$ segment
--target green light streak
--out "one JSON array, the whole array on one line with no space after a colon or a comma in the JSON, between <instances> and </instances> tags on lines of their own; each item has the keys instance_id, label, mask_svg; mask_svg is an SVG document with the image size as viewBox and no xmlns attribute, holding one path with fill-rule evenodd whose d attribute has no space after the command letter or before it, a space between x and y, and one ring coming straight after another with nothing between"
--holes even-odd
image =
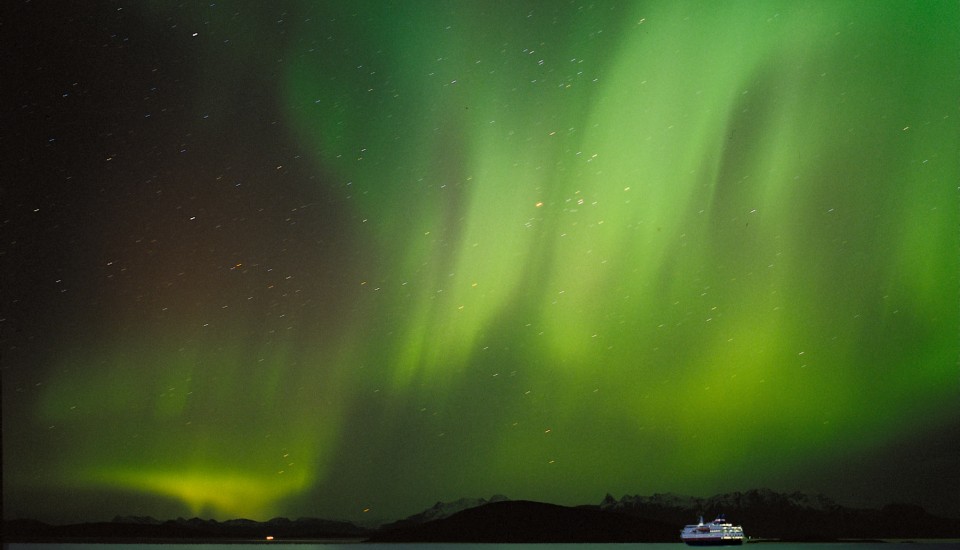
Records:
<instances>
[{"instance_id":1,"label":"green light streak","mask_svg":"<svg viewBox=\"0 0 960 550\"><path fill-rule=\"evenodd\" d=\"M836 448L866 450L951 418L955 411L958 257L956 81L942 81L957 72L954 4L670 2L571 12L536 5L534 23L516 5L431 9L373 4L347 8L305 3L284 54L282 91L287 121L330 190L343 195L370 266L356 285L356 316L342 320L346 336L336 342L308 323L270 344L243 341L240 321L184 350L116 341L101 355L68 360L40 403L39 418L69 424L78 405L97 434L65 443L64 477L79 476L81 485L130 489L179 499L194 513L265 518L283 512L286 500L324 489L338 473L378 487L356 490L372 501L380 488L419 502L491 492L570 503L611 492L677 491L697 494L766 482ZM422 496L423 481L474 493ZM418 470L418 447L455 459L429 461L430 472ZM735 430L735 439L708 427L719 420ZM396 466L371 465L390 461L411 466L396 480ZM438 414L423 421L411 409ZM349 466L343 456L368 458Z\"/></svg>"},{"instance_id":2,"label":"green light streak","mask_svg":"<svg viewBox=\"0 0 960 550\"><path fill-rule=\"evenodd\" d=\"M306 489L312 482L311 477L303 473L287 476L280 474L273 478L253 477L249 471L225 472L218 468L198 471L182 470L152 472L139 469L127 471L105 472L91 476L104 486L135 490L147 493L167 496L183 502L194 516L209 516L235 518L269 517L283 499Z\"/></svg>"},{"instance_id":3,"label":"green light streak","mask_svg":"<svg viewBox=\"0 0 960 550\"><path fill-rule=\"evenodd\" d=\"M74 487L137 490L179 499L194 514L207 514L217 517L267 517L283 500L312 486L335 451L342 405L336 368L297 369L300 360L323 364L324 357L299 350L294 358L292 342L266 346L251 358L242 347L232 345L230 350L211 344L216 352L201 351L201 346L160 354L148 345L119 351L109 360L93 357L84 364L76 358L63 368L63 374L45 391L41 415L71 439L63 444L72 456L65 476L55 476L53 483ZM89 437L91 425L98 435Z\"/></svg>"}]
</instances>

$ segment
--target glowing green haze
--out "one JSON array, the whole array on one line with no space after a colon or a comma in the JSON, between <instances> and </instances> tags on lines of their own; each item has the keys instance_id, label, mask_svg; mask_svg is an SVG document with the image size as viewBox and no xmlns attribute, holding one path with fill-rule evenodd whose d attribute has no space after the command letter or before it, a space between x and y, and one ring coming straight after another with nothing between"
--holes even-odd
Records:
<instances>
[{"instance_id":1,"label":"glowing green haze","mask_svg":"<svg viewBox=\"0 0 960 550\"><path fill-rule=\"evenodd\" d=\"M715 2L579 3L558 2L307 2L284 5L281 37L274 17L222 6L189 14L190 27L216 33L196 59L204 74L192 109L211 112L230 90L215 84L245 67L278 106L279 118L314 179L295 183L302 197L336 197L339 212L318 241L295 238L280 248L227 240L221 274L153 298L194 304L163 321L143 321L142 335L77 343L86 353L64 355L31 413L38 423L72 423L86 436L37 452L56 485L172 498L194 514L221 516L354 516L365 507L388 517L412 513L442 499L494 494L571 504L600 501L604 494L675 492L703 495L762 486L856 497L861 486L831 487L832 473L881 449L956 423L960 255L958 251L958 11L956 2ZM30 467L5 460L20 486L29 487ZM276 272L249 266L252 256L272 257ZM329 216L306 204L295 216ZM272 299L273 285L302 285ZM159 8L142 16L162 20L169 13ZM70 408L79 402L87 411L79 421ZM214 333L194 320L213 317Z\"/></svg>"}]
</instances>

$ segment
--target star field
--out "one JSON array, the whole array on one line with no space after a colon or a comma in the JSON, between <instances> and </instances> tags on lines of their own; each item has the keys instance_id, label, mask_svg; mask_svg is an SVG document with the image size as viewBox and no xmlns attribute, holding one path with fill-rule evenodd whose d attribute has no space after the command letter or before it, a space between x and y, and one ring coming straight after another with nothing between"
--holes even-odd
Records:
<instances>
[{"instance_id":1,"label":"star field","mask_svg":"<svg viewBox=\"0 0 960 550\"><path fill-rule=\"evenodd\" d=\"M498 494L562 504L597 503L607 494L713 493L754 488L825 493L841 502L876 506L899 499L958 516L960 248L957 16L955 2L841 2L353 2L12 4L1 27L11 76L3 131L2 244L3 495L5 516L65 521L136 515L268 519L274 516L396 519L444 500Z\"/></svg>"}]
</instances>

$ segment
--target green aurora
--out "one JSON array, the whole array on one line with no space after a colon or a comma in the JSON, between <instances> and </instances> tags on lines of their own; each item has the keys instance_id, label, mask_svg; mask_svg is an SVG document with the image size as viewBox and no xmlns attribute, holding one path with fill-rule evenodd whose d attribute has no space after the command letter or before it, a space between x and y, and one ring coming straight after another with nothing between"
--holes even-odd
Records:
<instances>
[{"instance_id":1,"label":"green aurora","mask_svg":"<svg viewBox=\"0 0 960 550\"><path fill-rule=\"evenodd\" d=\"M960 344L960 167L958 3L846 1L798 2L283 2L262 4L122 4L131 46L104 59L138 65L135 52L158 49L135 73L182 64L176 130L196 153L192 160L126 160L125 172L90 163L70 170L115 190L126 177L144 187L101 206L104 229L83 234L78 251L57 253L64 274L39 278L79 282L81 297L31 295L57 312L4 318L4 514L95 519L120 514L216 517L401 517L443 500L495 494L566 504L598 503L605 494L671 492L701 495L766 486L877 504L899 497L956 509L956 473L940 494L922 494L946 468L906 477L916 494L878 478L898 467L889 450L956 430ZM247 117L263 121L283 143L270 143ZM126 139L144 150L155 136L139 130ZM57 335L15 342L21 333Z\"/></svg>"}]
</instances>

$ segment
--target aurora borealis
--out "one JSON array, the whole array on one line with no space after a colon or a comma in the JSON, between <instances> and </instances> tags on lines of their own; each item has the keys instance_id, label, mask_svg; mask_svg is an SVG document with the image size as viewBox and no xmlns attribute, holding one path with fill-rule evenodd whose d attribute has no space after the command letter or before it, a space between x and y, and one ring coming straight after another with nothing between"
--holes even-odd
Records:
<instances>
[{"instance_id":1,"label":"aurora borealis","mask_svg":"<svg viewBox=\"0 0 960 550\"><path fill-rule=\"evenodd\" d=\"M397 519L444 500L497 494L561 504L597 503L606 495L672 492L703 496L758 487L822 493L851 504L918 502L937 513L959 515L960 199L960 34L956 1L505 2L371 1L16 3L2 26L17 87L4 112L2 378L4 516L66 521L133 515L268 519L274 516Z\"/></svg>"}]
</instances>

